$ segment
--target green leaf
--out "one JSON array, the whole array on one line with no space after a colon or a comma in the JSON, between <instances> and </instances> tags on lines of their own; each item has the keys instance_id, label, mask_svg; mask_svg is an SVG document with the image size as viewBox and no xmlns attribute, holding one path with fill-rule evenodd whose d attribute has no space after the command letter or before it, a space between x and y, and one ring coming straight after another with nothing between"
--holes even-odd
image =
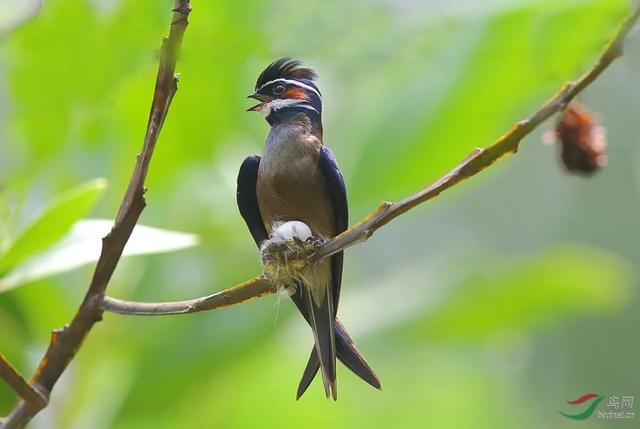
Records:
<instances>
[{"instance_id":1,"label":"green leaf","mask_svg":"<svg viewBox=\"0 0 640 429\"><path fill-rule=\"evenodd\" d=\"M52 245L68 232L72 225L92 208L107 186L108 182L103 177L86 182L64 193L50 203L40 215L13 240L0 259L0 273L4 273L21 263L27 258L40 252Z\"/></svg>"},{"instance_id":2,"label":"green leaf","mask_svg":"<svg viewBox=\"0 0 640 429\"><path fill-rule=\"evenodd\" d=\"M57 274L70 271L83 265L97 261L101 251L102 237L109 233L113 224L113 220L99 219L88 219L76 223L68 234L54 246L43 253L29 259L11 271L4 277L0 279L0 292L4 292L20 285ZM197 235L160 229L137 224L123 252L123 256L160 253L183 249L195 246L200 242Z\"/></svg>"}]
</instances>

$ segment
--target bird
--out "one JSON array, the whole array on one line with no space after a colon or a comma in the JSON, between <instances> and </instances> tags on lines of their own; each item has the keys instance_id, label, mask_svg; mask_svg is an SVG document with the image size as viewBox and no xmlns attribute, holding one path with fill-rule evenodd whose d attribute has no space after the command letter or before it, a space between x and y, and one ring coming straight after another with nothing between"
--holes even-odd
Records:
<instances>
[{"instance_id":1,"label":"bird","mask_svg":"<svg viewBox=\"0 0 640 429\"><path fill-rule=\"evenodd\" d=\"M345 182L332 151L323 144L322 112L324 99L316 83L317 75L313 69L303 66L301 61L286 57L272 62L262 71L257 80L254 93L248 96L260 102L246 110L261 113L271 127L260 155L248 156L241 165L237 181L237 202L240 213L258 247L264 244L284 222L296 221L306 224L315 237L329 239L346 230L348 223L348 206ZM336 358L363 380L377 389L382 389L378 377L358 349L344 326L336 317L340 293L343 267L343 253L339 252L309 267L303 279L296 279L291 299L313 331L314 345L297 389L296 400L302 396L320 370L326 398L337 399Z\"/></svg>"}]
</instances>

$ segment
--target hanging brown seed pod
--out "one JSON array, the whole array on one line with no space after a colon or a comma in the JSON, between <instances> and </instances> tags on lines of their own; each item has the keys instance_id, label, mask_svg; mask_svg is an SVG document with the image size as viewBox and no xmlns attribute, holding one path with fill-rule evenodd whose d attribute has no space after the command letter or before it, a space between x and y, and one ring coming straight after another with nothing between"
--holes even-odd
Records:
<instances>
[{"instance_id":1,"label":"hanging brown seed pod","mask_svg":"<svg viewBox=\"0 0 640 429\"><path fill-rule=\"evenodd\" d=\"M555 129L555 135L561 145L561 159L567 170L572 173L585 175L589 175L606 165L606 139L604 127L597 124L597 118L580 103L572 103L563 112Z\"/></svg>"}]
</instances>

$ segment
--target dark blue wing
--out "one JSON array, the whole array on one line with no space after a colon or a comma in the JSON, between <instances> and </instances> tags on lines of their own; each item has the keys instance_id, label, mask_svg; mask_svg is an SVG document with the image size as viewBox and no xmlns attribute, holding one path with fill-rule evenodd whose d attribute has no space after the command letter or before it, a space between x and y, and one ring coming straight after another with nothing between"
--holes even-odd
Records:
<instances>
[{"instance_id":1,"label":"dark blue wing","mask_svg":"<svg viewBox=\"0 0 640 429\"><path fill-rule=\"evenodd\" d=\"M256 155L246 157L240 168L237 180L237 202L241 215L245 221L253 238L258 246L269 237L268 235L259 210L256 191L259 163L260 165L260 157Z\"/></svg>"},{"instance_id":2,"label":"dark blue wing","mask_svg":"<svg viewBox=\"0 0 640 429\"><path fill-rule=\"evenodd\" d=\"M330 198L333 208L336 224L336 235L346 230L348 225L348 207L346 189L343 177L338 167L337 163L333 154L327 146L323 146L320 152L319 157L318 165L324 176L326 181ZM332 281L334 304L334 311L337 311L340 291L343 266L343 253L341 252L332 257Z\"/></svg>"}]
</instances>

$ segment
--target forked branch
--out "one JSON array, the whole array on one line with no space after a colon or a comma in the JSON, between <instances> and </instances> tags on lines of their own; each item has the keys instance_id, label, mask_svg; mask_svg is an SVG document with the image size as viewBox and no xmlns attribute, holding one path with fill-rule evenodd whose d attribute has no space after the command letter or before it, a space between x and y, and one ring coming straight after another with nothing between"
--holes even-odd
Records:
<instances>
[{"instance_id":1,"label":"forked branch","mask_svg":"<svg viewBox=\"0 0 640 429\"><path fill-rule=\"evenodd\" d=\"M188 0L176 0L173 12L169 36L163 40L153 99L142 150L138 157L128 188L119 209L112 230L102 241L102 250L87 292L76 314L70 323L52 333L51 342L29 385L35 391L47 398L58 380L76 354L84 340L95 323L101 320L103 311L100 304L104 296L108 284L140 215L145 206L144 193L144 182L155 145L177 87L177 78L175 74L175 67L183 36L188 24L187 18L191 10L191 6ZM3 429L23 428L36 413L46 406L46 401L39 400L33 395L21 395L27 392L24 385L19 382L21 391L16 390L23 398L14 409L3 424Z\"/></svg>"},{"instance_id":2,"label":"forked branch","mask_svg":"<svg viewBox=\"0 0 640 429\"><path fill-rule=\"evenodd\" d=\"M0 352L0 376L21 398L30 403L36 404L41 407L45 407L48 401L47 397L36 390L22 376L7 360L4 355Z\"/></svg>"},{"instance_id":3,"label":"forked branch","mask_svg":"<svg viewBox=\"0 0 640 429\"><path fill-rule=\"evenodd\" d=\"M276 287L262 275L212 295L185 301L157 303L141 303L105 297L106 287L116 267L123 250L144 207L144 182L155 145L177 87L177 79L174 74L176 61L191 8L189 0L176 0L169 37L163 41L154 95L143 147L111 232L103 240L102 252L87 293L73 320L63 328L53 332L50 345L31 381L27 382L0 354L0 376L23 398L6 420L0 426L4 429L23 428L38 411L46 406L47 399L53 387L75 355L94 324L102 319L103 310L122 314L153 315L183 314L209 310L241 303L250 299L276 292ZM348 230L315 249L308 257L308 263L313 263L358 243L366 241L375 231L409 210L437 196L442 192L485 169L504 156L515 153L521 140L543 122L561 109L600 75L622 52L625 39L640 16L640 5L623 25L592 68L575 82L566 84L528 119L520 122L486 149L476 149L456 167L437 181L403 200L393 203L385 202Z\"/></svg>"},{"instance_id":4,"label":"forked branch","mask_svg":"<svg viewBox=\"0 0 640 429\"><path fill-rule=\"evenodd\" d=\"M543 122L562 109L597 78L613 62L623 54L624 43L629 33L640 17L640 4L626 20L592 67L577 80L566 84L527 119L519 122L490 146L484 149L476 148L458 165L432 184L398 202L384 202L357 223L336 237L319 246L309 255L308 262L313 263L366 240L376 231L402 214L427 201L433 199L446 190L482 171L508 155L516 153L520 142ZM121 314L142 315L164 315L190 313L200 311L211 310L221 307L218 297L225 296L225 306L243 302L251 298L275 292L276 286L266 284L264 279L258 282L259 277L232 287L216 294L187 301L148 303L127 301L106 297L103 306L104 310Z\"/></svg>"}]
</instances>

